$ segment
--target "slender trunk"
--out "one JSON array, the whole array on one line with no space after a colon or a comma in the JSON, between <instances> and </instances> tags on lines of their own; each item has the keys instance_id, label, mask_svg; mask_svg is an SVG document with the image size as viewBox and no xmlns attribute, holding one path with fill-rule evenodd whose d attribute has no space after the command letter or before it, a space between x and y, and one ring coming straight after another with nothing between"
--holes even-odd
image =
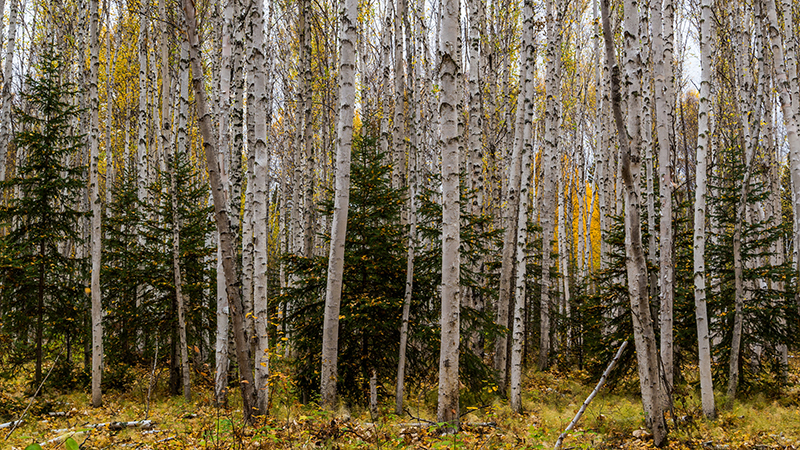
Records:
<instances>
[{"instance_id":1,"label":"slender trunk","mask_svg":"<svg viewBox=\"0 0 800 450\"><path fill-rule=\"evenodd\" d=\"M711 131L709 123L711 110L710 88L712 71L711 24L711 0L703 0L701 5L700 36L701 70L701 79L698 118L698 137L695 175L696 179L694 217L694 283L695 311L697 326L700 380L703 410L706 417L712 418L716 416L714 403L709 332L709 319L706 304L705 235L706 220L707 168L707 156L711 141Z\"/></svg>"},{"instance_id":2,"label":"slender trunk","mask_svg":"<svg viewBox=\"0 0 800 450\"><path fill-rule=\"evenodd\" d=\"M11 115L12 101L13 65L15 51L16 33L19 0L11 0L9 8L9 23L7 47L5 58L5 63L3 68L2 111L2 115L0 118L0 182L5 181L6 177L7 152L9 144L12 139L12 119ZM0 17L4 12L5 2L4 0L0 6ZM2 35L2 25L0 25L0 38Z\"/></svg>"},{"instance_id":3,"label":"slender trunk","mask_svg":"<svg viewBox=\"0 0 800 450\"><path fill-rule=\"evenodd\" d=\"M655 445L659 447L666 443L667 431L661 402L658 397L659 385L657 348L647 293L647 271L642 244L641 232L639 188L635 183L640 169L639 142L634 137L639 135L641 107L638 101L640 86L636 73L641 69L641 59L635 46L633 37L638 26L637 13L634 2L628 0L625 5L625 53L627 60L625 65L631 97L628 102L629 113L627 130L623 121L620 97L620 70L615 60L612 32L609 21L609 0L602 0L602 18L607 59L611 67L612 110L618 134L621 153L621 172L625 195L626 262L628 279L628 288L631 304L634 338L638 362L640 383L646 422L652 431Z\"/></svg>"},{"instance_id":4,"label":"slender trunk","mask_svg":"<svg viewBox=\"0 0 800 450\"><path fill-rule=\"evenodd\" d=\"M417 209L416 205L417 183L417 145L412 145L409 149L409 201L410 205L408 218L409 226L405 291L400 330L400 345L398 361L395 407L395 413L401 415L403 411L404 384L410 309L412 299L414 266L414 248L416 244L416 217ZM419 109L417 105L415 114L419 114ZM415 90L415 101L419 100Z\"/></svg>"},{"instance_id":5,"label":"slender trunk","mask_svg":"<svg viewBox=\"0 0 800 450\"><path fill-rule=\"evenodd\" d=\"M188 356L188 348L186 330L185 308L182 290L182 281L180 255L181 257L180 244L181 218L178 208L178 198L176 166L179 161L179 157L177 153L169 160L170 180L170 192L172 215L172 252L176 302L179 340L183 395L186 403L191 403L190 370Z\"/></svg>"},{"instance_id":6,"label":"slender trunk","mask_svg":"<svg viewBox=\"0 0 800 450\"><path fill-rule=\"evenodd\" d=\"M147 103L147 43L148 13L146 5L142 5L139 13L138 56L139 67L138 76L138 83L139 91L137 121L137 153L136 157L137 173L137 197L139 204L144 205L147 200L146 188L147 184L147 132L148 128ZM136 295L136 309L138 313L145 295L146 288L145 284L138 284ZM137 350L140 355L144 352L144 344L143 329L136 327L136 344ZM137 231L137 240L140 247L144 247L144 230L143 223Z\"/></svg>"},{"instance_id":7,"label":"slender trunk","mask_svg":"<svg viewBox=\"0 0 800 450\"><path fill-rule=\"evenodd\" d=\"M350 183L350 168L355 100L355 76L357 28L357 0L346 0L341 18L340 38L339 81L339 122L337 128L337 157L336 180L331 236L331 244L328 268L322 343L321 390L321 407L331 410L335 405L336 395L339 320L344 262L344 248L346 239Z\"/></svg>"},{"instance_id":8,"label":"slender trunk","mask_svg":"<svg viewBox=\"0 0 800 450\"><path fill-rule=\"evenodd\" d=\"M505 192L506 208L503 212L504 233L502 255L502 264L499 285L499 297L497 303L495 323L499 326L504 328L508 327L509 311L513 295L512 285L514 270L514 254L516 245L518 213L520 193L520 181L521 163L524 141L525 113L532 100L526 93L528 85L527 80L531 75L532 66L531 57L532 48L531 15L525 18L522 37L523 61L523 72L520 78L520 93L517 97L517 105L515 123L515 134L508 168L507 177L508 181ZM507 369L508 357L508 334L503 333L496 338L494 364L499 389L502 395L506 395L508 378Z\"/></svg>"},{"instance_id":9,"label":"slender trunk","mask_svg":"<svg viewBox=\"0 0 800 450\"><path fill-rule=\"evenodd\" d=\"M667 71L672 61L672 42L665 37L664 28L669 28L661 25L672 20L670 12L665 19L662 13L662 3L665 10L672 11L672 0L653 0L651 6L652 51L655 61L654 75L656 128L659 152L658 157L659 175L660 218L659 227L660 258L659 279L660 321L660 353L664 371L664 379L665 409L670 410L672 406L673 374L673 312L674 296L673 271L672 190L672 168L670 131L674 125L673 120L671 102L674 90L673 80ZM707 393L702 393L704 403Z\"/></svg>"},{"instance_id":10,"label":"slender trunk","mask_svg":"<svg viewBox=\"0 0 800 450\"><path fill-rule=\"evenodd\" d=\"M102 393L101 386L103 363L103 313L101 297L100 277L101 263L101 224L102 218L101 201L99 193L99 101L98 97L99 51L98 33L99 11L98 0L90 0L90 76L89 80L90 124L91 129L89 134L90 146L90 176L92 217L91 222L91 256L92 264L91 277L92 317L92 407L102 407Z\"/></svg>"},{"instance_id":11,"label":"slender trunk","mask_svg":"<svg viewBox=\"0 0 800 450\"><path fill-rule=\"evenodd\" d=\"M253 203L253 223L254 271L253 286L254 328L256 344L255 365L255 377L258 410L265 414L268 412L269 394L269 354L268 267L269 203L269 177L270 153L267 147L268 135L268 128L271 122L271 104L268 89L272 89L272 57L267 57L267 44L264 34L263 0L254 0L251 4L253 27L252 43L253 57L253 72L249 73L253 80L253 95L255 102L247 107L253 109L254 126Z\"/></svg>"},{"instance_id":12,"label":"slender trunk","mask_svg":"<svg viewBox=\"0 0 800 450\"><path fill-rule=\"evenodd\" d=\"M800 263L800 257L798 253L800 234L800 137L798 133L798 117L797 113L800 108L800 101L795 102L795 98L800 100L800 95L797 95L798 89L798 72L796 62L784 57L784 53L779 31L775 0L762 0L764 11L768 20L768 33L771 45L776 84L783 116L787 139L790 151L790 169L793 195L794 227L794 239L793 258L796 270ZM794 55L794 41L787 46L789 56Z\"/></svg>"},{"instance_id":13,"label":"slender trunk","mask_svg":"<svg viewBox=\"0 0 800 450\"><path fill-rule=\"evenodd\" d=\"M512 410L522 414L522 354L525 329L524 319L526 284L526 257L528 210L528 203L530 195L531 181L531 153L529 147L524 145L522 158L520 199L516 230L517 236L516 263L517 267L516 276L516 293L514 306L510 382L510 405ZM532 125L529 120L525 122L524 139L530 139ZM532 18L532 6L529 0L525 5L525 12L526 18ZM530 78L528 78L526 84L530 84ZM527 63L532 65L532 60Z\"/></svg>"},{"instance_id":14,"label":"slender trunk","mask_svg":"<svg viewBox=\"0 0 800 450\"><path fill-rule=\"evenodd\" d=\"M461 75L460 59L457 55L459 44L460 0L443 0L439 33L439 50L440 86L439 109L442 180L442 277L441 300L441 337L437 421L448 423L450 427L458 429L459 415L459 388L460 290L460 215L458 110L458 81Z\"/></svg>"},{"instance_id":15,"label":"slender trunk","mask_svg":"<svg viewBox=\"0 0 800 450\"><path fill-rule=\"evenodd\" d=\"M399 190L404 184L405 165L403 160L405 156L406 146L405 117L404 113L405 105L405 76L403 52L403 43L404 35L402 31L402 17L405 13L406 7L406 0L394 0L394 80L395 96L392 141L393 139L392 166L392 187Z\"/></svg>"},{"instance_id":16,"label":"slender trunk","mask_svg":"<svg viewBox=\"0 0 800 450\"><path fill-rule=\"evenodd\" d=\"M559 13L561 0L547 1L546 21L547 25L546 61L546 86L543 162L543 195L540 201L543 206L541 211L542 245L540 316L540 340L538 366L541 371L549 367L549 354L551 349L550 330L552 294L550 271L552 263L551 253L554 231L556 192L556 182L558 175L558 140L559 118L557 96L560 89L560 78L558 74L558 59L560 59L560 49L558 33L560 18Z\"/></svg>"},{"instance_id":17,"label":"slender trunk","mask_svg":"<svg viewBox=\"0 0 800 450\"><path fill-rule=\"evenodd\" d=\"M254 381L252 372L246 369L249 365L249 347L245 333L239 284L240 280L239 276L230 219L227 212L222 182L216 160L217 143L211 124L211 119L207 102L200 53L200 44L197 34L194 5L188 0L183 0L182 5L186 20L186 29L190 46L190 57L192 64L194 94L199 126L203 140L215 212L215 217L220 237L220 244L227 295L230 301L231 312L233 316L237 361L241 370L241 388L243 404L243 414L245 422L250 423L253 415L263 415L264 412L259 411L255 401Z\"/></svg>"},{"instance_id":18,"label":"slender trunk","mask_svg":"<svg viewBox=\"0 0 800 450\"><path fill-rule=\"evenodd\" d=\"M226 407L227 405L229 358L229 347L228 343L229 329L229 313L230 311L228 297L226 293L226 283L224 271L222 264L221 242L217 234L217 275L216 279L217 287L216 333L215 346L215 402L218 407Z\"/></svg>"}]
</instances>

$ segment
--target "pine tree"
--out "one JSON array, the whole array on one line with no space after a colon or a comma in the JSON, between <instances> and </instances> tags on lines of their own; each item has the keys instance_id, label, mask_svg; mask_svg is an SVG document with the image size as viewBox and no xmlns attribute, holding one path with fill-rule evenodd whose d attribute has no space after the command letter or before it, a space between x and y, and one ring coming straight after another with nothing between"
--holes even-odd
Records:
<instances>
[{"instance_id":1,"label":"pine tree","mask_svg":"<svg viewBox=\"0 0 800 450\"><path fill-rule=\"evenodd\" d=\"M77 134L72 125L81 112L73 103L75 87L62 79L68 65L51 49L44 49L35 73L28 76L22 98L26 107L16 111L21 129L14 137L13 144L26 155L14 176L0 184L4 190L19 189L20 194L0 210L0 221L7 231L0 242L2 283L2 312L8 319L3 321L4 330L24 337L33 326L35 349L35 384L41 381L45 334L64 335L73 326L68 320L79 316L86 303L79 276L84 261L59 248L67 243L78 244L81 238L77 230L78 220L84 215L73 203L85 186L84 166L72 166L66 163L84 147L84 136ZM16 339L23 346L27 339Z\"/></svg>"}]
</instances>

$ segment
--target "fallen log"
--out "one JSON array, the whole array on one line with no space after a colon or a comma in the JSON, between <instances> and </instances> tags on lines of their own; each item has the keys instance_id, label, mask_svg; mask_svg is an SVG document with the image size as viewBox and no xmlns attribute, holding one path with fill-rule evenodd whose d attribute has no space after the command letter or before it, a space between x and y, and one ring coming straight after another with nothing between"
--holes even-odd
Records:
<instances>
[{"instance_id":1,"label":"fallen log","mask_svg":"<svg viewBox=\"0 0 800 450\"><path fill-rule=\"evenodd\" d=\"M588 406L605 383L608 376L616 365L627 345L628 341L626 339L622 344L614 357L602 375L596 387L584 402L574 418L567 427L563 433L559 437L554 447L554 450L559 450L566 436L574 427Z\"/></svg>"},{"instance_id":2,"label":"fallen log","mask_svg":"<svg viewBox=\"0 0 800 450\"><path fill-rule=\"evenodd\" d=\"M0 424L0 429L15 427L17 427L23 424L25 420L20 419L20 420L8 422L6 423Z\"/></svg>"}]
</instances>

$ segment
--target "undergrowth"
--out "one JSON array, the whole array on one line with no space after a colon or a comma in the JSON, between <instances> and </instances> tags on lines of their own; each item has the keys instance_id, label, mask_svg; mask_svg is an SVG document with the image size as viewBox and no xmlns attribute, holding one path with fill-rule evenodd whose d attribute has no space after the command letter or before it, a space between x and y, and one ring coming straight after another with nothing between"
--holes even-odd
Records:
<instances>
[{"instance_id":1,"label":"undergrowth","mask_svg":"<svg viewBox=\"0 0 800 450\"><path fill-rule=\"evenodd\" d=\"M485 404L463 408L462 429L458 434L441 434L435 420L435 386L417 386L406 396L406 413L396 416L391 398L384 398L377 418L364 408L340 406L335 412L323 411L313 405L298 403L290 376L277 370L273 375L270 415L249 426L243 424L238 391L231 390L227 408L216 408L206 380L199 379L193 401L187 404L181 397L167 397L166 376L154 376L156 386L149 401L146 397L149 375L145 369L130 368L134 377L124 376L130 384L106 391L102 408L91 408L88 392L47 389L34 400L25 417L25 422L5 440L10 428L0 429L0 447L21 450L34 443L46 443L42 448L67 448L68 437L85 449L112 449L116 448L155 449L191 448L206 449L282 449L305 448L338 449L476 449L506 448L525 449L550 448L594 387L582 383L587 374L577 371L562 373L530 371L524 375L523 414L512 413L507 403L492 391L477 395ZM788 387L778 396L754 395L736 402L731 410L719 410L719 416L714 422L703 418L698 396L692 379L676 389L674 410L669 415L670 436L669 449L709 449L800 448L800 390L798 371L795 366L789 374ZM620 387L615 392L601 391L564 442L564 449L652 448L652 442L644 428L641 402L634 392ZM0 381L0 422L17 419L29 402L28 379L17 377ZM150 419L156 425L151 430L135 427L121 428L112 422L134 422ZM96 429L89 425L106 424ZM720 405L723 399L720 393L717 398Z\"/></svg>"}]
</instances>

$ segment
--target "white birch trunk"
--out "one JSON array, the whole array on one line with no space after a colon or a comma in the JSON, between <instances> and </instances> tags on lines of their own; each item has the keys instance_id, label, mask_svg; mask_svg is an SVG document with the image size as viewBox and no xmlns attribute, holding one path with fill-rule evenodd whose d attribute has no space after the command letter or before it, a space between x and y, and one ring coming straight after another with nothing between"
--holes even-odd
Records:
<instances>
[{"instance_id":1,"label":"white birch trunk","mask_svg":"<svg viewBox=\"0 0 800 450\"><path fill-rule=\"evenodd\" d=\"M346 0L341 16L339 75L339 122L337 128L337 157L336 180L331 236L331 245L328 266L324 321L323 326L321 380L321 407L331 410L335 405L336 397L339 315L340 311L344 257L349 201L351 152L353 135L353 125L355 102L355 76L357 28L357 0Z\"/></svg>"},{"instance_id":2,"label":"white birch trunk","mask_svg":"<svg viewBox=\"0 0 800 450\"><path fill-rule=\"evenodd\" d=\"M557 97L560 86L560 78L558 74L558 60L561 56L558 36L560 0L547 1L546 21L547 25L546 62L546 78L545 82L546 92L545 106L544 143L542 162L543 168L543 195L541 199L542 248L540 316L540 340L538 366L541 371L549 367L549 354L551 349L550 328L550 310L552 302L552 290L550 275L550 269L553 262L550 255L554 233L555 210L557 190L556 183L558 172L558 130L559 118Z\"/></svg>"},{"instance_id":3,"label":"white birch trunk","mask_svg":"<svg viewBox=\"0 0 800 450\"><path fill-rule=\"evenodd\" d=\"M90 0L90 67L89 90L89 105L91 117L91 129L89 134L90 148L90 167L91 203L92 216L91 223L91 255L92 267L91 272L92 322L92 407L98 407L103 406L101 385L103 366L103 313L100 281L102 241L101 225L102 219L101 199L99 192L99 100L98 95L99 55L98 29L99 15L98 0ZM12 0L11 8L15 10L15 2Z\"/></svg>"},{"instance_id":4,"label":"white birch trunk","mask_svg":"<svg viewBox=\"0 0 800 450\"><path fill-rule=\"evenodd\" d=\"M269 321L268 304L268 247L269 225L269 181L268 173L270 162L270 155L267 146L268 130L271 120L269 100L267 89L271 89L271 66L272 58L266 58L267 44L264 34L263 0L254 0L251 4L253 25L253 71L250 75L253 79L253 91L255 103L247 107L253 109L254 127L253 201L254 229L253 236L254 258L253 298L255 342L256 346L255 363L255 375L257 402L258 409L263 413L267 413L269 397L269 378L270 374L268 328Z\"/></svg>"},{"instance_id":5,"label":"white birch trunk","mask_svg":"<svg viewBox=\"0 0 800 450\"><path fill-rule=\"evenodd\" d=\"M672 20L671 14L663 15L662 8L671 10L672 0L656 0L651 3L652 50L655 62L654 78L655 96L656 131L658 140L659 192L661 206L659 228L660 256L659 283L660 315L660 330L661 334L660 353L664 369L665 399L665 409L671 409L673 380L673 306L674 302L673 267L672 194L672 172L670 131L674 125L672 119L673 79L667 70L671 67L672 55L672 42L665 37L663 22Z\"/></svg>"},{"instance_id":6,"label":"white birch trunk","mask_svg":"<svg viewBox=\"0 0 800 450\"><path fill-rule=\"evenodd\" d=\"M180 358L182 379L182 387L184 399L186 403L191 403L190 369L188 355L188 348L186 330L185 307L182 289L182 284L183 280L181 272L180 255L180 245L181 217L178 208L178 193L176 181L176 166L178 163L178 153L171 157L170 165L170 191L172 214L172 252L177 314Z\"/></svg>"},{"instance_id":7,"label":"white birch trunk","mask_svg":"<svg viewBox=\"0 0 800 450\"><path fill-rule=\"evenodd\" d=\"M5 63L3 69L2 110L2 117L0 117L0 182L5 181L6 177L7 153L9 144L12 139L12 119L11 111L12 105L13 63L15 51L17 19L18 13L19 0L11 0L9 7L9 23L7 44L5 58ZM0 18L1 18L4 11L4 1L0 8ZM0 39L2 36L2 25L0 25Z\"/></svg>"},{"instance_id":8,"label":"white birch trunk","mask_svg":"<svg viewBox=\"0 0 800 450\"><path fill-rule=\"evenodd\" d=\"M194 6L189 0L183 0L182 5L186 21L186 26L190 48L190 58L192 62L193 84L199 128L202 136L214 204L216 222L220 237L220 245L227 292L233 317L237 359L240 369L249 367L249 349L245 334L241 295L238 287L239 277L234 246L234 237L231 231L230 219L225 207L226 203L221 177L216 163L217 141L212 129L210 113L207 102L200 53L200 44L197 34ZM262 415L266 412L259 411L255 401L254 379L251 370L240 370L244 422L250 423L253 416Z\"/></svg>"},{"instance_id":9,"label":"white birch trunk","mask_svg":"<svg viewBox=\"0 0 800 450\"><path fill-rule=\"evenodd\" d=\"M406 0L393 0L394 10L394 81L395 95L392 139L393 143L392 162L392 188L397 189L402 188L405 171L404 163L405 153L405 140L406 136L404 111L405 105L405 76L403 50L403 43L404 35L402 31L402 17L405 13L406 5Z\"/></svg>"},{"instance_id":10,"label":"white birch trunk","mask_svg":"<svg viewBox=\"0 0 800 450\"><path fill-rule=\"evenodd\" d=\"M437 421L448 423L451 428L458 429L459 415L459 388L460 290L460 216L458 108L459 99L458 82L461 75L460 60L458 56L460 12L460 0L443 0L441 6L438 55L440 74L439 118L442 171L442 244L441 335Z\"/></svg>"},{"instance_id":11,"label":"white birch trunk","mask_svg":"<svg viewBox=\"0 0 800 450\"><path fill-rule=\"evenodd\" d=\"M706 221L707 169L707 156L711 141L710 115L711 105L712 48L711 43L711 0L703 0L701 4L700 35L701 71L701 80L698 119L698 137L696 163L695 205L694 212L694 282L695 312L697 325L701 395L704 414L710 418L716 415L714 404L709 332L709 320L706 304L705 233Z\"/></svg>"},{"instance_id":12,"label":"white birch trunk","mask_svg":"<svg viewBox=\"0 0 800 450\"><path fill-rule=\"evenodd\" d=\"M510 408L517 413L522 413L522 356L525 333L525 326L524 319L526 304L526 262L527 256L525 250L527 238L528 207L531 185L531 153L528 147L523 146L520 198L516 231L517 235L516 244L516 293L514 306L510 380ZM527 120L524 132L525 138L530 139L532 124ZM527 1L525 7L526 17L532 17L532 9L531 2Z\"/></svg>"},{"instance_id":13,"label":"white birch trunk","mask_svg":"<svg viewBox=\"0 0 800 450\"><path fill-rule=\"evenodd\" d=\"M504 233L502 255L502 264L499 285L499 297L497 303L495 323L499 326L504 328L508 327L509 313L513 296L514 255L516 244L519 199L521 162L524 140L525 114L528 106L533 100L526 94L527 82L532 68L531 57L529 53L532 49L532 36L531 27L523 25L522 45L523 53L523 68L520 80L520 88L521 94L517 96L517 107L516 111L513 146L507 168L507 183L505 192L506 208L503 212L503 221ZM497 375L497 381L500 392L506 394L508 378L507 374L508 352L508 334L503 333L497 336L495 344L494 369ZM532 19L529 15L525 20L525 24L529 24Z\"/></svg>"},{"instance_id":14,"label":"white birch trunk","mask_svg":"<svg viewBox=\"0 0 800 450\"><path fill-rule=\"evenodd\" d=\"M641 105L638 100L641 88L638 74L641 69L641 58L635 45L634 38L638 24L638 12L634 1L626 0L624 25L625 33L625 66L631 96L628 100L628 126L626 130L621 110L619 68L615 61L612 32L609 21L609 0L602 0L602 18L607 61L611 66L611 83L613 115L618 133L621 155L621 172L625 196L626 261L628 280L628 288L631 305L635 347L637 351L638 370L646 423L652 431L655 445L662 446L666 441L667 433L659 391L659 374L657 348L647 293L647 272L641 238L640 195L636 181L640 167L640 143L635 137L640 134Z\"/></svg>"},{"instance_id":15,"label":"white birch trunk","mask_svg":"<svg viewBox=\"0 0 800 450\"><path fill-rule=\"evenodd\" d=\"M147 98L147 44L148 12L146 6L142 5L139 15L139 31L137 43L139 68L138 73L138 83L139 91L137 119L137 152L136 156L137 176L137 197L140 204L144 204L147 200L147 133L148 129ZM143 354L144 346L143 330L136 328L136 347L139 354ZM144 284L137 286L136 310L140 308L146 289ZM140 227L137 231L139 245L144 246L144 229Z\"/></svg>"}]
</instances>

